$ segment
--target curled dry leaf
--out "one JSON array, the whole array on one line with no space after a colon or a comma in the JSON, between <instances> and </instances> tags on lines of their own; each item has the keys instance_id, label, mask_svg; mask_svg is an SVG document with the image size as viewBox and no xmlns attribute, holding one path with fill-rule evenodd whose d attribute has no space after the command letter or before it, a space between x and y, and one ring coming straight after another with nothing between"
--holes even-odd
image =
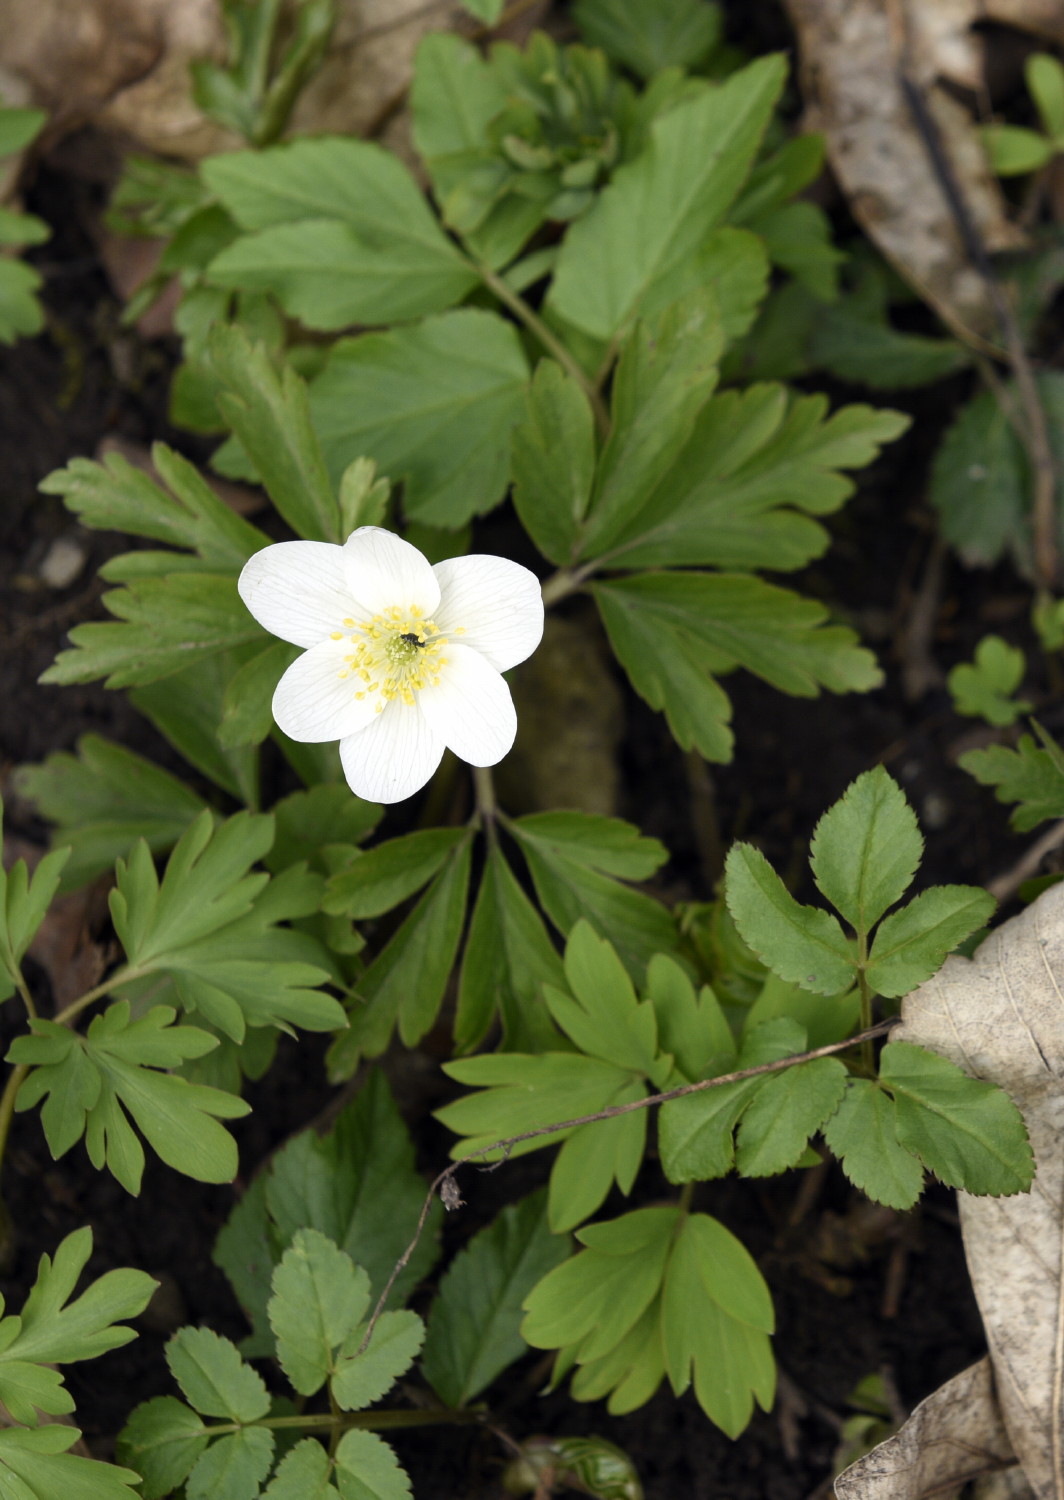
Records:
<instances>
[{"instance_id":1,"label":"curled dry leaf","mask_svg":"<svg viewBox=\"0 0 1064 1500\"><path fill-rule=\"evenodd\" d=\"M830 161L855 215L882 253L962 337L990 338L997 334L996 320L982 276L973 265L906 95L901 66L904 55L907 76L920 92L974 224L989 252L1019 248L1025 240L1008 218L1005 203L968 111L938 85L939 76L972 73L975 44L953 13L952 0L943 8L918 0L786 0L799 37L808 127L825 132Z\"/></svg>"},{"instance_id":2,"label":"curled dry leaf","mask_svg":"<svg viewBox=\"0 0 1064 1500\"><path fill-rule=\"evenodd\" d=\"M1064 1294L1062 1287L1062 1239L1064 1235L1064 895L1064 885L1056 885L1024 912L993 933L969 960L956 956L904 1001L903 1023L891 1038L920 1044L948 1057L970 1074L1002 1085L1024 1114L1038 1168L1030 1193L999 1199L958 1194L965 1250L990 1349L994 1387L967 1371L972 1421L956 1408L956 1379L920 1407L898 1435L845 1473L836 1489L847 1500L908 1500L949 1493L945 1480L960 1485L973 1468L965 1434L977 1433L983 1447L995 1446L990 1435L1002 1420L1031 1492L1041 1500L1062 1500L1064 1489ZM926 1465L957 1465L928 1488L922 1477ZM902 1460L922 1447L936 1449L918 1464Z\"/></svg>"}]
</instances>

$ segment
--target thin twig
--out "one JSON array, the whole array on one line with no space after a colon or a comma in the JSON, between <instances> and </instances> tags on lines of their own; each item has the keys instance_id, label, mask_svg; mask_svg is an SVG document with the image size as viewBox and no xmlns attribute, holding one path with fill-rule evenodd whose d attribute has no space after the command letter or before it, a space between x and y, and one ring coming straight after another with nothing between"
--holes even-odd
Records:
<instances>
[{"instance_id":1,"label":"thin twig","mask_svg":"<svg viewBox=\"0 0 1064 1500\"><path fill-rule=\"evenodd\" d=\"M986 888L999 905L1011 898L1021 884L1036 873L1046 855L1064 844L1064 820L1060 820L1043 833L1017 861L1014 865L990 881Z\"/></svg>"},{"instance_id":2,"label":"thin twig","mask_svg":"<svg viewBox=\"0 0 1064 1500\"><path fill-rule=\"evenodd\" d=\"M367 1347L393 1286L417 1247L437 1192L447 1207L461 1207L461 1198L452 1180L461 1168L496 1152L503 1152L500 1162L491 1165L493 1170L510 1156L513 1147L524 1141L555 1134L659 1105L713 1088L784 1070L790 1067L865 1045L889 1030L902 1019L896 1015L844 1040L784 1058L686 1085L592 1113L535 1128L497 1141L453 1162L433 1179L425 1198L413 1237L394 1267L378 1299L357 1353L361 1354Z\"/></svg>"}]
</instances>

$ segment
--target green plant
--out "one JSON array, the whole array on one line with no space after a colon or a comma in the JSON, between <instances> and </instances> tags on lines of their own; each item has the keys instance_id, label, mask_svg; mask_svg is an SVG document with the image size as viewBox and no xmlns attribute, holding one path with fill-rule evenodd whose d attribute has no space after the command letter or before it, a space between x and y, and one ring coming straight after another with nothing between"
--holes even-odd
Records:
<instances>
[{"instance_id":1,"label":"green plant","mask_svg":"<svg viewBox=\"0 0 1064 1500\"><path fill-rule=\"evenodd\" d=\"M6 254L0 254L0 342L12 344L20 337L37 334L44 327L44 313L36 294L42 283L39 273L21 261ZM40 133L47 119L43 110L0 106L0 162L29 146ZM41 218L0 206L0 250L38 244L49 238L51 230Z\"/></svg>"}]
</instances>

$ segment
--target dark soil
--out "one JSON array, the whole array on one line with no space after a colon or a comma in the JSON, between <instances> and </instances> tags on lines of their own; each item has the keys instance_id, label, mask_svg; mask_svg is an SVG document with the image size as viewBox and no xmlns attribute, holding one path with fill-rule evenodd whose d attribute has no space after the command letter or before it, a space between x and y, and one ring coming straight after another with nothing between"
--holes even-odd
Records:
<instances>
[{"instance_id":1,"label":"dark soil","mask_svg":"<svg viewBox=\"0 0 1064 1500\"><path fill-rule=\"evenodd\" d=\"M828 1481L848 1393L868 1372L885 1371L906 1409L982 1354L983 1342L950 1194L935 1189L909 1217L871 1207L829 1165L810 1176L701 1186L697 1199L744 1239L771 1282L779 1317L780 1403L733 1444L713 1428L692 1399L662 1394L623 1421L542 1391L545 1367L532 1358L504 1377L492 1395L497 1419L512 1434L594 1432L621 1443L642 1473L648 1500L800 1500ZM972 723L955 718L940 682L910 700L899 685L911 651L905 635L934 545L934 525L922 502L928 455L964 385L920 396L921 422L861 479L861 491L837 522L835 547L802 583L857 627L885 662L888 686L864 697L792 700L741 676L731 682L738 738L734 764L712 769L699 829L691 823L684 762L657 717L629 695L624 812L674 851L665 882L671 898L707 897L719 852L737 835L755 839L801 889L804 850L816 819L856 774L883 760L913 799L928 840L922 880L984 883L1014 862L1021 845L1007 830L1005 812L953 764L958 744L972 736ZM57 501L34 494L38 480L76 454L92 454L108 433L143 441L166 436L198 458L201 452L165 424L167 347L145 347L119 329L118 310L85 231L94 193L70 177L43 172L31 205L57 225L57 238L36 256L46 275L49 328L43 337L0 351L0 461L5 499L0 521L1 767L7 793L11 769L97 730L177 768L174 753L119 695L99 688L43 689L35 684L73 623L101 614L95 568L121 539L78 532L89 551L80 577L58 594L40 584L35 570L50 540L72 525ZM141 1267L164 1280L164 1296L142 1321L137 1343L68 1372L89 1446L103 1456L134 1402L171 1388L162 1355L165 1338L183 1322L204 1323L236 1338L246 1329L226 1282L210 1261L213 1241L239 1189L204 1187L150 1162L139 1199L129 1199L109 1176L92 1172L80 1147L53 1164L34 1116L16 1122L3 1185L15 1232L13 1260L0 1284L13 1309L21 1304L41 1254L85 1222L95 1229L94 1274L122 1264ZM942 673L992 628L1025 645L1026 590L1008 573L965 574L947 557L933 606L929 651ZM285 1136L312 1121L329 1101L318 1042L284 1043L274 1070L250 1094L255 1113L236 1127L246 1178ZM419 1500L498 1497L505 1451L491 1432L440 1428L396 1437ZM455 1242L537 1181L546 1158L463 1183L471 1205L447 1230ZM427 1173L443 1164L447 1141L427 1116L438 1102L419 1083L430 1071L389 1063ZM13 832L40 841L44 831L30 808L16 801L8 810Z\"/></svg>"}]
</instances>

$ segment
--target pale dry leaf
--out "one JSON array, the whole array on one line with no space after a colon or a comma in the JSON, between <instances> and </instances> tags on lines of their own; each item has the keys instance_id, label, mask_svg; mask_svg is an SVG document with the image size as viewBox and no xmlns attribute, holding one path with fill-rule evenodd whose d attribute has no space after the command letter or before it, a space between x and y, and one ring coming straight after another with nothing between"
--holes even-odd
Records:
<instances>
[{"instance_id":1,"label":"pale dry leaf","mask_svg":"<svg viewBox=\"0 0 1064 1500\"><path fill-rule=\"evenodd\" d=\"M919 87L970 214L988 251L1020 248L1025 239L1009 219L1001 189L991 172L971 115L936 82L947 37L955 67L970 68L955 25L926 22L937 10L917 0L886 5L883 0L786 0L799 38L808 127L825 133L829 159L855 215L881 252L961 336L995 337L998 329L983 277L972 263L904 92L899 63L906 41L908 74Z\"/></svg>"},{"instance_id":2,"label":"pale dry leaf","mask_svg":"<svg viewBox=\"0 0 1064 1500\"><path fill-rule=\"evenodd\" d=\"M917 1407L899 1431L844 1471L835 1481L835 1495L841 1500L946 1500L963 1484L974 1480L995 1481L994 1494L1024 1500L1033 1494L1018 1467L995 1396L990 1361L985 1358L953 1378Z\"/></svg>"},{"instance_id":3,"label":"pale dry leaf","mask_svg":"<svg viewBox=\"0 0 1064 1500\"><path fill-rule=\"evenodd\" d=\"M1030 1193L999 1198L958 1195L966 1255L989 1344L998 1398L1012 1445L1038 1500L1064 1500L1064 1296L1062 1292L1062 1237L1064 1233L1064 911L1064 884L1050 888L1029 908L993 933L970 960L956 956L903 1002L903 1024L892 1037L925 1046L951 1059L969 1074L1001 1085L1023 1111L1038 1169Z\"/></svg>"}]
</instances>

